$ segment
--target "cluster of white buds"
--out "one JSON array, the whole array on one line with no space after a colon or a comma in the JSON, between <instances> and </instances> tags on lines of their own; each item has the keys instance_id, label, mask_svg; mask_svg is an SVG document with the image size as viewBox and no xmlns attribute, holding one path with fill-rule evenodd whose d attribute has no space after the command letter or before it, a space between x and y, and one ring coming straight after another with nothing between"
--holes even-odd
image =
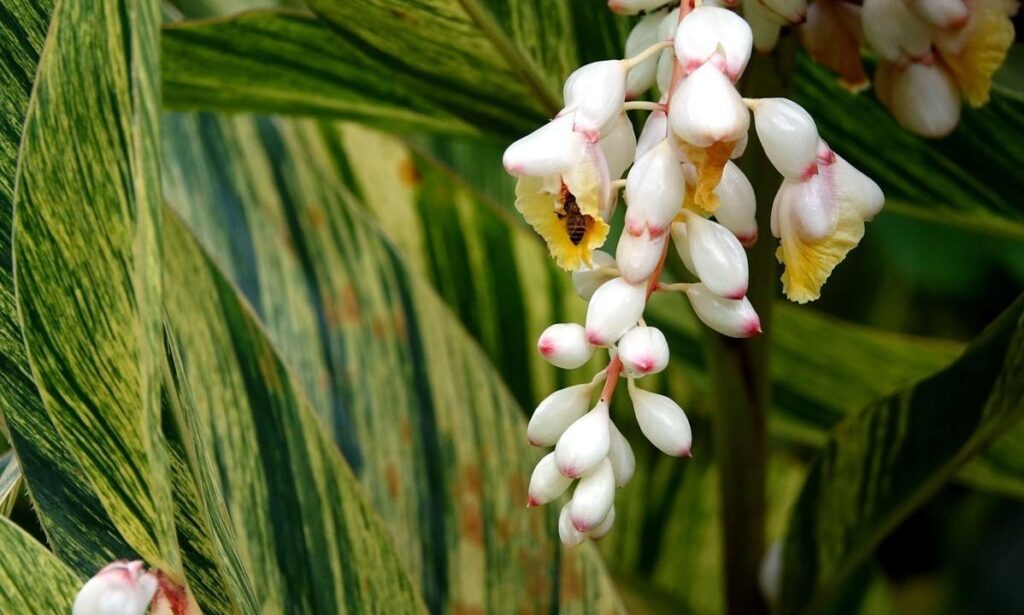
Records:
<instances>
[{"instance_id":1,"label":"cluster of white buds","mask_svg":"<svg viewBox=\"0 0 1024 615\"><path fill-rule=\"evenodd\" d=\"M565 107L554 120L508 147L503 161L507 170L518 177L516 207L546 242L558 264L571 272L577 293L589 302L585 324L555 323L538 340L538 352L557 368L576 369L590 361L597 347L608 349L609 364L589 382L552 393L538 406L529 424L528 436L532 445L555 448L535 468L529 487L529 506L544 504L561 496L575 480L579 481L561 514L560 535L569 546L604 535L614 523L614 493L631 478L635 467L632 449L610 418L609 403L620 378L625 377L639 429L660 451L672 456L690 456L691 430L684 411L670 398L639 388L637 380L667 368L670 348L662 332L644 322L643 313L652 292L683 292L700 321L725 336L747 337L761 333L760 319L746 296L749 272L745 248L758 240L754 189L733 160L745 151L753 111L757 136L784 179L772 211L772 232L782 240L778 255L787 268L783 276L785 292L796 301L814 300L831 270L860 239L864 222L883 205L879 187L833 153L819 137L813 119L796 104L784 99L744 99L735 86L750 60L755 36L745 19L723 6L662 7L656 2L613 0L612 7L619 12L653 11L643 16L627 39L629 58L585 65L568 77L564 88ZM627 210L614 256L601 250L622 189ZM696 281L669 283L661 278L670 245ZM802 17L803 5L777 0L769 8L794 20ZM638 139L626 112L633 109L651 111ZM657 83L662 93L658 102L628 101Z\"/></svg>"},{"instance_id":2,"label":"cluster of white buds","mask_svg":"<svg viewBox=\"0 0 1024 615\"><path fill-rule=\"evenodd\" d=\"M145 571L142 561L117 561L106 566L85 583L77 595L72 610L72 615L143 615L147 610L159 586L159 581L155 575Z\"/></svg>"}]
</instances>

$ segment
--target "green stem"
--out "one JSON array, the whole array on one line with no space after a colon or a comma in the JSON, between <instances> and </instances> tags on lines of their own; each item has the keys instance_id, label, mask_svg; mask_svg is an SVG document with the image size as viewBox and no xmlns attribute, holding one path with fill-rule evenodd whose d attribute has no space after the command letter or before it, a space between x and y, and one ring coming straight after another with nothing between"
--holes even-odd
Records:
<instances>
[{"instance_id":1,"label":"green stem","mask_svg":"<svg viewBox=\"0 0 1024 615\"><path fill-rule=\"evenodd\" d=\"M750 278L748 297L760 316L763 333L751 339L739 340L710 333L707 338L715 414L714 441L718 464L724 544L724 571L727 613L755 615L768 612L758 585L758 573L765 546L765 492L767 461L766 418L770 403L769 343L772 330L772 305L778 283L778 270L769 223L772 200L781 180L765 156L752 131L750 143L740 165L754 186L757 197L759 240L749 252ZM788 92L795 41L783 40L777 53L767 56L755 54L748 66L742 88L744 96L753 98L783 96Z\"/></svg>"}]
</instances>

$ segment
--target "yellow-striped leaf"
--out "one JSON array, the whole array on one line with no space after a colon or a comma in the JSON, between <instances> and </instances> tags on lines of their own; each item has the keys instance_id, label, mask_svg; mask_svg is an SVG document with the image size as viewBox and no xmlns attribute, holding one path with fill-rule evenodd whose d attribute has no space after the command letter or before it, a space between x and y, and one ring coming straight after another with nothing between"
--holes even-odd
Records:
<instances>
[{"instance_id":1,"label":"yellow-striped leaf","mask_svg":"<svg viewBox=\"0 0 1024 615\"><path fill-rule=\"evenodd\" d=\"M74 598L83 581L45 547L37 542L23 530L4 518L0 518L0 544L4 545L0 552L0 613L46 615L65 615L70 612Z\"/></svg>"}]
</instances>

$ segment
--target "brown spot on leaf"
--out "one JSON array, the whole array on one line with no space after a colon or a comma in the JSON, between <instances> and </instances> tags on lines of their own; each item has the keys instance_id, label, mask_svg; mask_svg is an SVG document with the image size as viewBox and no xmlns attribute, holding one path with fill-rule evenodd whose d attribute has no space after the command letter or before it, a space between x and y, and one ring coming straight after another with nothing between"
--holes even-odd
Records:
<instances>
[{"instance_id":1,"label":"brown spot on leaf","mask_svg":"<svg viewBox=\"0 0 1024 615\"><path fill-rule=\"evenodd\" d=\"M410 158L406 157L400 162L398 170L399 179L406 187L415 188L420 183L422 176L414 161Z\"/></svg>"}]
</instances>

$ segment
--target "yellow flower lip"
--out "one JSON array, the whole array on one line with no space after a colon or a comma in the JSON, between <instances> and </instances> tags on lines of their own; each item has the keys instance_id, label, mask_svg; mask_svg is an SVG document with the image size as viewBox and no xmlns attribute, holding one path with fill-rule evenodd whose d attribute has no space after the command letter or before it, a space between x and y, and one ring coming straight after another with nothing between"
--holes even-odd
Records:
<instances>
[{"instance_id":1,"label":"yellow flower lip","mask_svg":"<svg viewBox=\"0 0 1024 615\"><path fill-rule=\"evenodd\" d=\"M609 229L607 223L599 216L596 184L582 183L583 189L572 192L563 178L559 178L557 192L552 191L551 183L539 178L524 176L518 182L516 206L526 220L545 241L549 251L560 268L573 271L584 265L590 266L592 262L592 251L605 243Z\"/></svg>"}]
</instances>

